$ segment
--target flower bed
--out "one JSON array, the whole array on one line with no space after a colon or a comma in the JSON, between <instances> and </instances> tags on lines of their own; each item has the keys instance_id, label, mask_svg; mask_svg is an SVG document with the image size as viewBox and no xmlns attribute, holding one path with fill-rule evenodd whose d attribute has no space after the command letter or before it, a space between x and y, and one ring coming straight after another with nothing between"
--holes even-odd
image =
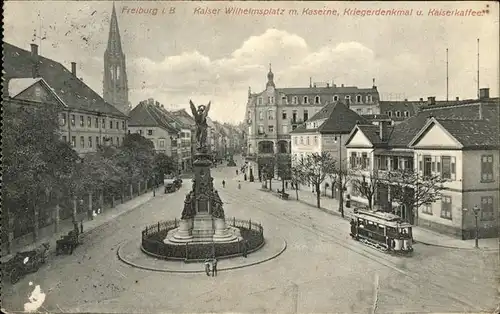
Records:
<instances>
[{"instance_id":1,"label":"flower bed","mask_svg":"<svg viewBox=\"0 0 500 314\"><path fill-rule=\"evenodd\" d=\"M245 248L244 244L246 241L246 252L251 253L261 248L264 244L263 229L261 225L253 223L250 220L246 221L233 218L226 218L226 224L240 229L241 234L243 241L224 243L202 243L168 244L163 242L169 231L178 227L178 220L159 222L156 224L148 226L142 231L142 250L147 254L158 258L189 261L201 261L206 259L215 257L219 259L240 256L244 254Z\"/></svg>"}]
</instances>

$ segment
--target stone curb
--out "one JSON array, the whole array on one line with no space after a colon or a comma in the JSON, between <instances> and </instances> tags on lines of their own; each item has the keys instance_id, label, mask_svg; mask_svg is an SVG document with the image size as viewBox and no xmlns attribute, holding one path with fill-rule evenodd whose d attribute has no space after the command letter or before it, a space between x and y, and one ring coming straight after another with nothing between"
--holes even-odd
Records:
<instances>
[{"instance_id":1,"label":"stone curb","mask_svg":"<svg viewBox=\"0 0 500 314\"><path fill-rule=\"evenodd\" d=\"M414 239L414 242L429 246L432 246L444 248L462 250L468 250L472 251L475 250L479 250L487 252L494 252L499 251L499 249L489 248L478 248L480 249L472 248L466 248L462 247L437 244L425 242L418 240ZM293 200L291 201L295 201L316 209L318 209L326 213L342 218L341 214L337 212L321 207L319 208L303 200ZM263 192L270 193L270 191L266 189L259 188L259 190ZM348 220L350 219L350 215L344 214L344 218L342 219Z\"/></svg>"},{"instance_id":2,"label":"stone curb","mask_svg":"<svg viewBox=\"0 0 500 314\"><path fill-rule=\"evenodd\" d=\"M418 240L414 240L415 243L419 243L424 245L431 246L446 248L451 249L467 250L472 251L480 250L481 251L492 252L499 251L499 249L489 248L480 248L482 247L476 248L468 248L453 246L437 244L425 242Z\"/></svg>"},{"instance_id":3,"label":"stone curb","mask_svg":"<svg viewBox=\"0 0 500 314\"><path fill-rule=\"evenodd\" d=\"M118 259L132 267L147 270L159 272L172 273L204 273L206 270L172 270L143 266L139 265L124 258L120 253L122 246L123 248L123 242L117 250L117 255ZM254 262L242 265L234 266L223 268L218 269L218 271L222 271L233 270L252 266L260 264L276 258L282 254L287 248L287 243L285 239L281 239L283 240L283 245L280 251L272 256L259 261Z\"/></svg>"}]
</instances>

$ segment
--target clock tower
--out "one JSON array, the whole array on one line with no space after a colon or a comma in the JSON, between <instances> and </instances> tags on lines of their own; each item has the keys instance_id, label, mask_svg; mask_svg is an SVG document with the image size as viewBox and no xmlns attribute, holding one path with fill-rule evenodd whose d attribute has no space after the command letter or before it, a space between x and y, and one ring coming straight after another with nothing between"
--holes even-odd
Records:
<instances>
[{"instance_id":1,"label":"clock tower","mask_svg":"<svg viewBox=\"0 0 500 314\"><path fill-rule=\"evenodd\" d=\"M103 92L103 97L105 101L111 104L123 113L128 114L131 108L128 99L128 83L126 71L126 60L122 49L117 17L114 2L110 22L110 27L107 47L104 56L104 69Z\"/></svg>"}]
</instances>

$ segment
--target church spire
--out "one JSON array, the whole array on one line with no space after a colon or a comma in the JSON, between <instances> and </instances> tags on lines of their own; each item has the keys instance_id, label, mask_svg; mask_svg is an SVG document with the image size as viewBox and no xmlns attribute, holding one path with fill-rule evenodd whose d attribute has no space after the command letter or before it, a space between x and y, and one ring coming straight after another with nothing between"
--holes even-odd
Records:
<instances>
[{"instance_id":1,"label":"church spire","mask_svg":"<svg viewBox=\"0 0 500 314\"><path fill-rule=\"evenodd\" d=\"M128 98L128 83L126 69L126 59L122 49L117 16L114 1L113 3L110 24L109 34L107 47L104 54L104 69L103 92L103 96L104 100L112 105L122 112L127 114L130 109Z\"/></svg>"},{"instance_id":2,"label":"church spire","mask_svg":"<svg viewBox=\"0 0 500 314\"><path fill-rule=\"evenodd\" d=\"M274 75L272 71L271 63L269 63L269 71L267 75L268 81L266 85L266 87L271 87L269 86L275 87L274 79Z\"/></svg>"},{"instance_id":3,"label":"church spire","mask_svg":"<svg viewBox=\"0 0 500 314\"><path fill-rule=\"evenodd\" d=\"M117 15L116 14L115 3L113 2L112 12L110 22L110 26L109 33L107 50L111 53L122 53L121 40L119 31Z\"/></svg>"}]
</instances>

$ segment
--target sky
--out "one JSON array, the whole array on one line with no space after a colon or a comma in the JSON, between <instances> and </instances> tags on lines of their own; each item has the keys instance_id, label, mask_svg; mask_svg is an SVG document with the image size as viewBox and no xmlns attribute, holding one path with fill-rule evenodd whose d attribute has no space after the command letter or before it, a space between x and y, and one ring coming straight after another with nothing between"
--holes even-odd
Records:
<instances>
[{"instance_id":1,"label":"sky","mask_svg":"<svg viewBox=\"0 0 500 314\"><path fill-rule=\"evenodd\" d=\"M212 101L210 117L214 120L237 123L243 120L247 101L248 87L255 93L264 90L270 63L274 73L276 87L307 87L311 76L313 82L332 82L349 86L371 87L374 77L382 100L396 100L426 98L434 95L438 100L446 99L446 48L448 53L449 98L475 98L477 94L477 38L480 38L480 87L489 87L491 96L499 96L499 5L495 2L204 2L115 1L129 84L129 99L134 107L143 99L153 98L169 108L189 108L189 98L197 105ZM40 44L39 54L58 61L70 69L71 62L77 62L78 76L102 96L103 56L107 43L112 1L7 1L4 6L4 40L29 51L32 42ZM433 16L429 12L465 10L481 12L482 16ZM275 9L248 15L227 14L230 8ZM413 10L404 16L381 16L381 10ZM321 9L338 10L335 15L310 15L311 10ZM362 10L373 10L369 17ZM358 15L346 14L357 9ZM213 13L205 14L208 8ZM137 13L141 9L148 13Z\"/></svg>"}]
</instances>

